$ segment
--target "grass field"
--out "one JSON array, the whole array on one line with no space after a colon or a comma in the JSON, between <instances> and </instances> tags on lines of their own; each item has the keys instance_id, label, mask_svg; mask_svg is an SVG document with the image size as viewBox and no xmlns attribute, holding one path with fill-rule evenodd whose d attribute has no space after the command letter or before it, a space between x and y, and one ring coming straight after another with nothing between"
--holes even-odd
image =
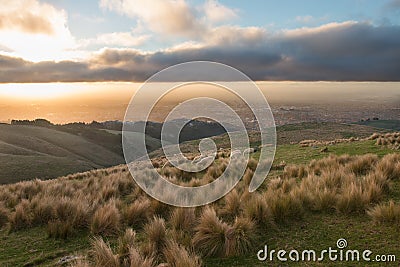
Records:
<instances>
[{"instance_id":1,"label":"grass field","mask_svg":"<svg viewBox=\"0 0 400 267\"><path fill-rule=\"evenodd\" d=\"M266 244L272 249L299 249L313 249L317 251L336 246L336 241L340 238L346 238L350 249L370 249L375 254L395 254L400 260L400 234L397 224L375 224L365 212L356 212L348 214L333 212L306 211L303 215L278 224L262 226L259 230L258 235L251 250L241 256L221 257L203 257L203 266L283 266L277 262L258 262L256 252ZM86 228L80 229L66 239L49 238L47 229L43 226L34 226L9 233L5 227L0 232L0 266L54 266L60 258L70 255L86 255L91 248L92 239L95 235ZM326 157L330 154L339 155L347 154L352 155L364 155L372 152L380 157L397 152L384 146L379 146L372 140L348 143L341 143L328 146L328 152L321 152L320 148L310 147L302 147L297 144L284 144L278 146L274 165L279 165L283 160L287 164L307 164L314 159L318 160ZM391 199L400 203L400 176L391 182L391 191L384 195L380 202L384 203ZM84 175L78 175L67 178L66 182L73 182L77 186L81 183L90 183ZM107 172L101 171L93 171L94 181L100 177L112 177L118 173L111 169ZM108 241L115 250L118 244L116 235L105 235L104 239ZM307 262L307 266L333 266L332 262L326 261L322 263ZM284 171L276 168L269 174L269 179L282 175ZM143 231L138 230L137 239L140 243L146 238ZM121 199L123 203L131 201L129 195ZM357 265L352 262L352 266L366 266L364 261ZM398 266L398 263L389 263L384 266ZM304 266L304 263L294 263L293 266ZM374 263L373 266L383 266L378 263ZM345 262L339 266L349 266ZM161 208L160 214L166 214ZM101 195L105 192L97 192ZM256 152L253 156L257 158Z\"/></svg>"},{"instance_id":2,"label":"grass field","mask_svg":"<svg viewBox=\"0 0 400 267\"><path fill-rule=\"evenodd\" d=\"M92 169L112 166L123 163L123 157L113 152L98 144L91 142L80 136L64 132L42 127L0 124L0 165L2 169L0 173L0 183L10 183L33 178L53 178L72 173L80 172Z\"/></svg>"}]
</instances>

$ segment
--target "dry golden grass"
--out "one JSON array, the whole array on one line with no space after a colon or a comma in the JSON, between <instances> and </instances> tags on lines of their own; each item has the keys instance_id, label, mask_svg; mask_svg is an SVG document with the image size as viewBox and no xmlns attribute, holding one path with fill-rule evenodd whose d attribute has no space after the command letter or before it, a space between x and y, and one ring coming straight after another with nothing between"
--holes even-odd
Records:
<instances>
[{"instance_id":1,"label":"dry golden grass","mask_svg":"<svg viewBox=\"0 0 400 267\"><path fill-rule=\"evenodd\" d=\"M168 242L168 244L164 250L163 253L168 266L179 267L198 267L202 266L202 262L200 258L195 254L194 253L189 251L184 247L173 241L172 242Z\"/></svg>"},{"instance_id":2,"label":"dry golden grass","mask_svg":"<svg viewBox=\"0 0 400 267\"><path fill-rule=\"evenodd\" d=\"M400 132L392 132L394 133L389 133L383 134L375 133L368 138L370 140L376 140L376 145L386 146L392 149L396 150L400 150Z\"/></svg>"},{"instance_id":3,"label":"dry golden grass","mask_svg":"<svg viewBox=\"0 0 400 267\"><path fill-rule=\"evenodd\" d=\"M214 209L210 207L208 207L203 210L198 226L195 228L196 232L193 238L193 244L197 251L199 251L202 255L207 256L226 256L226 243L227 239L226 236L229 229L229 226L218 218Z\"/></svg>"},{"instance_id":4,"label":"dry golden grass","mask_svg":"<svg viewBox=\"0 0 400 267\"><path fill-rule=\"evenodd\" d=\"M114 201L110 201L103 206L96 210L93 216L90 227L93 234L109 235L113 235L117 234L121 227L121 216L119 211Z\"/></svg>"},{"instance_id":5,"label":"dry golden grass","mask_svg":"<svg viewBox=\"0 0 400 267\"><path fill-rule=\"evenodd\" d=\"M93 248L97 253L91 252L87 260L81 261L82 266L104 266L106 261L108 266L155 266L166 261L172 266L199 266L200 262L192 251L204 256L221 257L240 255L253 252L252 245L257 236L257 231L294 221L300 220L310 212L319 212L351 214L355 212L362 213L367 212L375 222L397 223L398 204L379 205L371 209L391 192L392 181L400 179L400 154L391 154L379 159L376 155L353 156L331 156L318 160L314 160L305 165L294 165L282 164L280 172L274 177L268 178L260 191L250 194L247 189L256 164L255 160L251 161L242 180L233 191L219 201L202 209L184 208L175 208L161 203L149 197L137 186L127 170L126 166L120 166L105 170L92 171L47 181L37 180L10 185L0 186L0 227L8 224L11 231L37 226L47 226L48 236L56 238L66 238L81 230L104 236L112 235L113 240L120 234L115 252L100 238L94 239ZM230 154L220 152L218 162L196 177L182 179L171 173L179 174L173 167L162 168L161 162L158 163L160 173L170 172L171 176L166 178L180 184L195 186L207 183L218 177L225 169L228 162L224 155ZM136 241L134 229L139 234Z\"/></svg>"},{"instance_id":6,"label":"dry golden grass","mask_svg":"<svg viewBox=\"0 0 400 267\"><path fill-rule=\"evenodd\" d=\"M126 266L133 267L152 267L156 266L154 259L151 257L146 257L142 256L138 250L136 248L132 247L131 247L129 251L129 265Z\"/></svg>"},{"instance_id":7,"label":"dry golden grass","mask_svg":"<svg viewBox=\"0 0 400 267\"><path fill-rule=\"evenodd\" d=\"M132 230L134 229L128 228L127 228L122 236L119 237L118 242L118 255L121 257L125 257L129 255L129 252L132 247L134 247L136 240L135 242L136 236L136 232Z\"/></svg>"},{"instance_id":8,"label":"dry golden grass","mask_svg":"<svg viewBox=\"0 0 400 267\"><path fill-rule=\"evenodd\" d=\"M235 221L232 227L230 227L227 233L226 256L240 256L247 255L252 249L255 243L257 236L255 224L249 219L244 217L240 217L235 219Z\"/></svg>"},{"instance_id":9,"label":"dry golden grass","mask_svg":"<svg viewBox=\"0 0 400 267\"><path fill-rule=\"evenodd\" d=\"M144 231L146 238L146 242L143 248L144 254L150 257L154 257L159 259L161 254L163 250L166 246L168 240L167 235L165 221L163 218L158 217L154 217L153 219L144 226Z\"/></svg>"},{"instance_id":10,"label":"dry golden grass","mask_svg":"<svg viewBox=\"0 0 400 267\"><path fill-rule=\"evenodd\" d=\"M103 239L100 237L96 238L94 238L92 242L92 249L90 253L91 256L93 260L93 266L98 267L119 267L120 263L117 255L114 255L112 250L109 244L105 243Z\"/></svg>"},{"instance_id":11,"label":"dry golden grass","mask_svg":"<svg viewBox=\"0 0 400 267\"><path fill-rule=\"evenodd\" d=\"M124 213L124 217L127 224L135 229L140 229L149 219L152 216L151 203L147 198L142 198L137 200L131 204L127 207L126 208Z\"/></svg>"},{"instance_id":12,"label":"dry golden grass","mask_svg":"<svg viewBox=\"0 0 400 267\"><path fill-rule=\"evenodd\" d=\"M383 223L390 224L400 225L400 205L396 204L392 201L388 202L390 203L379 204L367 211L367 213L372 219L375 223L379 224Z\"/></svg>"}]
</instances>

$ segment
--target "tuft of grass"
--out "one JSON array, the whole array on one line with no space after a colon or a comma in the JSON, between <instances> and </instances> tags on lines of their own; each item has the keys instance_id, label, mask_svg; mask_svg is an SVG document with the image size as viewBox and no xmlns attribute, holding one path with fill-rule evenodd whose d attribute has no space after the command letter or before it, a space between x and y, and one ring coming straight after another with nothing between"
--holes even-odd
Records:
<instances>
[{"instance_id":1,"label":"tuft of grass","mask_svg":"<svg viewBox=\"0 0 400 267\"><path fill-rule=\"evenodd\" d=\"M155 258L149 257L143 257L136 248L132 247L131 247L129 251L129 266L132 267L152 267L156 266L154 259Z\"/></svg>"},{"instance_id":2,"label":"tuft of grass","mask_svg":"<svg viewBox=\"0 0 400 267\"><path fill-rule=\"evenodd\" d=\"M203 211L198 226L195 228L196 232L193 238L193 244L196 249L203 255L207 257L218 256L226 256L226 234L229 228L229 226L218 218L215 211L212 207L206 207Z\"/></svg>"},{"instance_id":3,"label":"tuft of grass","mask_svg":"<svg viewBox=\"0 0 400 267\"><path fill-rule=\"evenodd\" d=\"M227 230L227 235L226 256L241 256L246 255L250 252L254 245L256 240L257 234L256 235L255 225L252 221L247 218L240 217L235 219L234 225Z\"/></svg>"},{"instance_id":4,"label":"tuft of grass","mask_svg":"<svg viewBox=\"0 0 400 267\"><path fill-rule=\"evenodd\" d=\"M260 194L256 193L253 193L253 194L250 198L244 205L244 215L251 220L256 222L257 224L261 226L265 226L273 222L273 218L272 213L264 196Z\"/></svg>"},{"instance_id":5,"label":"tuft of grass","mask_svg":"<svg viewBox=\"0 0 400 267\"><path fill-rule=\"evenodd\" d=\"M118 254L120 257L124 257L129 255L130 248L131 248L135 245L136 233L132 228L127 228L129 229L126 229L124 234L118 238Z\"/></svg>"},{"instance_id":6,"label":"tuft of grass","mask_svg":"<svg viewBox=\"0 0 400 267\"><path fill-rule=\"evenodd\" d=\"M103 239L100 237L95 237L92 242L92 248L90 252L91 257L93 258L94 266L97 267L119 267L120 263L117 255L114 255L112 250L109 244L105 243Z\"/></svg>"},{"instance_id":7,"label":"tuft of grass","mask_svg":"<svg viewBox=\"0 0 400 267\"><path fill-rule=\"evenodd\" d=\"M175 208L172 213L170 217L169 221L173 229L178 230L186 231L188 232L192 232L196 219L195 210L194 208Z\"/></svg>"},{"instance_id":8,"label":"tuft of grass","mask_svg":"<svg viewBox=\"0 0 400 267\"><path fill-rule=\"evenodd\" d=\"M90 228L92 233L94 234L109 235L113 235L117 234L120 229L121 225L121 216L119 211L114 202L115 201L111 201L102 206L98 209L96 211L93 216Z\"/></svg>"},{"instance_id":9,"label":"tuft of grass","mask_svg":"<svg viewBox=\"0 0 400 267\"><path fill-rule=\"evenodd\" d=\"M366 203L361 187L354 182L353 182L349 184L348 184L342 189L343 191L338 199L336 203L336 208L339 212L344 214L348 214L356 212L361 212L365 211Z\"/></svg>"},{"instance_id":10,"label":"tuft of grass","mask_svg":"<svg viewBox=\"0 0 400 267\"><path fill-rule=\"evenodd\" d=\"M125 209L124 216L125 221L127 224L135 229L139 229L143 227L143 225L147 222L151 215L152 214L151 209L151 204L149 200L145 198L141 198L132 203L132 204Z\"/></svg>"},{"instance_id":11,"label":"tuft of grass","mask_svg":"<svg viewBox=\"0 0 400 267\"><path fill-rule=\"evenodd\" d=\"M28 200L24 199L15 207L15 212L11 213L8 220L9 220L9 230L12 231L30 227L32 223L32 217L30 209L30 204Z\"/></svg>"},{"instance_id":12,"label":"tuft of grass","mask_svg":"<svg viewBox=\"0 0 400 267\"><path fill-rule=\"evenodd\" d=\"M165 220L162 218L156 216L144 226L144 231L146 239L146 242L144 247L144 251L147 256L152 257L160 257L161 252L162 252L166 245L167 239Z\"/></svg>"},{"instance_id":13,"label":"tuft of grass","mask_svg":"<svg viewBox=\"0 0 400 267\"><path fill-rule=\"evenodd\" d=\"M232 219L239 215L239 213L241 209L241 198L238 192L234 188L229 194L224 197L225 203L222 209L221 210L220 215L229 219Z\"/></svg>"},{"instance_id":14,"label":"tuft of grass","mask_svg":"<svg viewBox=\"0 0 400 267\"><path fill-rule=\"evenodd\" d=\"M164 249L163 253L166 260L168 264L168 266L179 267L198 267L202 266L202 262L200 258L192 252L190 252L184 248L184 247L173 241L168 243L167 247Z\"/></svg>"},{"instance_id":15,"label":"tuft of grass","mask_svg":"<svg viewBox=\"0 0 400 267\"><path fill-rule=\"evenodd\" d=\"M387 203L379 204L372 208L367 211L367 213L372 219L375 223L379 224L386 223L384 224L389 224L400 225L400 204L395 204L392 200Z\"/></svg>"}]
</instances>

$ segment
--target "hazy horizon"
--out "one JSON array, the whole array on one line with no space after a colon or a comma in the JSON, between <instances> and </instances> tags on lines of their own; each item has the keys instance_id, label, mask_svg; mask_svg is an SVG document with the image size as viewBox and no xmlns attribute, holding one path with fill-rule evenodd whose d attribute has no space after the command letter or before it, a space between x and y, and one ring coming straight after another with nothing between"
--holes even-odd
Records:
<instances>
[{"instance_id":1,"label":"hazy horizon","mask_svg":"<svg viewBox=\"0 0 400 267\"><path fill-rule=\"evenodd\" d=\"M142 83L112 82L103 82L101 83L56 83L34 84L0 84L0 122L7 122L12 119L29 119L44 118L56 123L64 123L80 121L84 122L114 120L123 120L126 107L137 89ZM299 108L305 108L310 107L314 108L333 107L340 104L337 109L364 109L371 111L371 117L374 112L381 112L384 117L391 117L384 112L392 109L395 117L396 109L400 109L400 82L301 82L287 81L285 82L256 82L264 94L273 109L288 106L293 106ZM164 103L174 104L182 100L177 93L175 98L173 93L169 100L165 100ZM192 89L194 97L203 90L199 84L199 90ZM221 97L230 100L229 94L219 93ZM208 95L212 96L212 90L208 90Z\"/></svg>"}]
</instances>

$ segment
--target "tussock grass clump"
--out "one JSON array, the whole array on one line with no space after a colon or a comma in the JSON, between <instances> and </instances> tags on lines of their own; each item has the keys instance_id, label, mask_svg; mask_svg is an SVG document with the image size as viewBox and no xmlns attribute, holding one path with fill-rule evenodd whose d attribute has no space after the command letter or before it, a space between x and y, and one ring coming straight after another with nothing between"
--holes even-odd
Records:
<instances>
[{"instance_id":1,"label":"tussock grass clump","mask_svg":"<svg viewBox=\"0 0 400 267\"><path fill-rule=\"evenodd\" d=\"M171 214L169 221L173 229L178 230L182 230L190 232L192 231L196 221L195 209L193 208L175 208Z\"/></svg>"},{"instance_id":2,"label":"tussock grass clump","mask_svg":"<svg viewBox=\"0 0 400 267\"><path fill-rule=\"evenodd\" d=\"M29 200L23 199L15 208L15 212L11 213L9 217L9 221L10 231L19 230L21 229L30 227L32 223L32 217Z\"/></svg>"},{"instance_id":3,"label":"tussock grass clump","mask_svg":"<svg viewBox=\"0 0 400 267\"><path fill-rule=\"evenodd\" d=\"M136 248L132 247L131 247L129 251L129 265L127 266L134 267L154 267L156 266L154 258L150 257L146 257L142 256L138 250Z\"/></svg>"},{"instance_id":4,"label":"tussock grass clump","mask_svg":"<svg viewBox=\"0 0 400 267\"><path fill-rule=\"evenodd\" d=\"M380 162L378 162L376 166L376 170L380 171L387 179L392 180L399 180L400 178L400 154L388 154L383 157Z\"/></svg>"},{"instance_id":5,"label":"tussock grass clump","mask_svg":"<svg viewBox=\"0 0 400 267\"><path fill-rule=\"evenodd\" d=\"M378 160L379 160L377 155L371 154L368 154L356 157L353 161L349 162L347 166L349 170L357 175L365 175L374 168L374 167Z\"/></svg>"},{"instance_id":6,"label":"tussock grass clump","mask_svg":"<svg viewBox=\"0 0 400 267\"><path fill-rule=\"evenodd\" d=\"M109 244L105 243L103 239L100 237L95 237L92 242L92 248L90 252L90 254L93 260L94 264L95 267L119 267L120 263L117 255L114 255L112 250Z\"/></svg>"},{"instance_id":7,"label":"tussock grass clump","mask_svg":"<svg viewBox=\"0 0 400 267\"><path fill-rule=\"evenodd\" d=\"M146 239L146 242L144 246L144 252L146 256L153 257L160 257L161 254L166 245L168 239L167 237L165 221L163 218L157 217L156 216L144 226L144 231Z\"/></svg>"},{"instance_id":8,"label":"tussock grass clump","mask_svg":"<svg viewBox=\"0 0 400 267\"><path fill-rule=\"evenodd\" d=\"M202 263L200 257L199 257L192 252L188 251L184 247L173 241L172 242L168 242L168 246L164 249L163 253L166 260L168 264L168 266L179 267L198 267L202 266Z\"/></svg>"},{"instance_id":9,"label":"tussock grass clump","mask_svg":"<svg viewBox=\"0 0 400 267\"><path fill-rule=\"evenodd\" d=\"M193 244L197 251L199 251L202 255L207 256L219 256L221 257L226 255L226 235L229 228L228 224L221 221L217 216L215 210L211 207L206 207L203 211L198 226L195 228L196 232L193 239Z\"/></svg>"},{"instance_id":10,"label":"tussock grass clump","mask_svg":"<svg viewBox=\"0 0 400 267\"><path fill-rule=\"evenodd\" d=\"M234 189L228 194L223 198L225 202L223 206L220 211L220 215L225 218L230 219L232 219L239 215L239 213L241 209L241 198L238 192Z\"/></svg>"},{"instance_id":11,"label":"tussock grass clump","mask_svg":"<svg viewBox=\"0 0 400 267\"><path fill-rule=\"evenodd\" d=\"M393 132L395 133L391 133L381 134L375 133L368 138L370 140L376 140L376 145L385 146L395 150L399 150L400 148L400 132Z\"/></svg>"},{"instance_id":12,"label":"tussock grass clump","mask_svg":"<svg viewBox=\"0 0 400 267\"><path fill-rule=\"evenodd\" d=\"M341 189L343 190L338 199L336 203L336 209L341 213L347 214L355 212L363 212L365 209L367 202L366 204L366 199L365 199L361 188L358 184L354 183L352 183Z\"/></svg>"},{"instance_id":13,"label":"tussock grass clump","mask_svg":"<svg viewBox=\"0 0 400 267\"><path fill-rule=\"evenodd\" d=\"M119 257L124 257L129 255L129 252L130 248L134 247L135 243L136 236L136 232L132 230L134 229L129 228L127 229L126 229L124 234L118 238L118 253Z\"/></svg>"},{"instance_id":14,"label":"tussock grass clump","mask_svg":"<svg viewBox=\"0 0 400 267\"><path fill-rule=\"evenodd\" d=\"M152 215L151 202L146 198L140 198L127 207L124 212L124 217L125 221L127 224L135 229L139 229L143 227L143 226L148 220L151 216Z\"/></svg>"},{"instance_id":15,"label":"tussock grass clump","mask_svg":"<svg viewBox=\"0 0 400 267\"><path fill-rule=\"evenodd\" d=\"M33 224L39 225L44 224L46 224L51 220L55 219L56 213L55 215L55 211L54 204L56 200L54 198L50 197L45 197L35 196L33 200L31 201L31 205L33 216Z\"/></svg>"},{"instance_id":16,"label":"tussock grass clump","mask_svg":"<svg viewBox=\"0 0 400 267\"><path fill-rule=\"evenodd\" d=\"M230 227L227 233L226 256L241 256L246 255L250 252L254 245L256 240L257 234L256 235L255 225L252 221L247 218L241 217L240 218L236 218L234 223L232 227Z\"/></svg>"},{"instance_id":17,"label":"tussock grass clump","mask_svg":"<svg viewBox=\"0 0 400 267\"><path fill-rule=\"evenodd\" d=\"M307 176L307 174L308 174L306 169L305 166L301 165L300 166L294 165L288 165L284 167L283 178L302 178Z\"/></svg>"},{"instance_id":18,"label":"tussock grass clump","mask_svg":"<svg viewBox=\"0 0 400 267\"><path fill-rule=\"evenodd\" d=\"M244 216L255 222L259 225L262 226L267 226L265 225L270 224L273 222L273 218L272 213L268 204L264 196L260 194L256 193L252 193L255 195L252 195L248 201L244 203Z\"/></svg>"},{"instance_id":19,"label":"tussock grass clump","mask_svg":"<svg viewBox=\"0 0 400 267\"><path fill-rule=\"evenodd\" d=\"M274 222L279 223L284 223L290 220L298 220L302 218L304 214L303 204L300 198L297 197L293 194L286 193L282 190L273 191L269 190L265 194L266 200L270 208Z\"/></svg>"},{"instance_id":20,"label":"tussock grass clump","mask_svg":"<svg viewBox=\"0 0 400 267\"><path fill-rule=\"evenodd\" d=\"M392 200L388 203L380 204L374 207L367 211L367 213L372 219L375 223L379 224L383 223L388 224L393 224L400 225L400 204L395 204Z\"/></svg>"},{"instance_id":21,"label":"tussock grass clump","mask_svg":"<svg viewBox=\"0 0 400 267\"><path fill-rule=\"evenodd\" d=\"M90 227L92 233L94 234L109 235L113 235L117 234L120 229L121 225L121 216L119 211L114 201L112 201L107 203L103 206L96 210L96 212L94 213Z\"/></svg>"}]
</instances>

